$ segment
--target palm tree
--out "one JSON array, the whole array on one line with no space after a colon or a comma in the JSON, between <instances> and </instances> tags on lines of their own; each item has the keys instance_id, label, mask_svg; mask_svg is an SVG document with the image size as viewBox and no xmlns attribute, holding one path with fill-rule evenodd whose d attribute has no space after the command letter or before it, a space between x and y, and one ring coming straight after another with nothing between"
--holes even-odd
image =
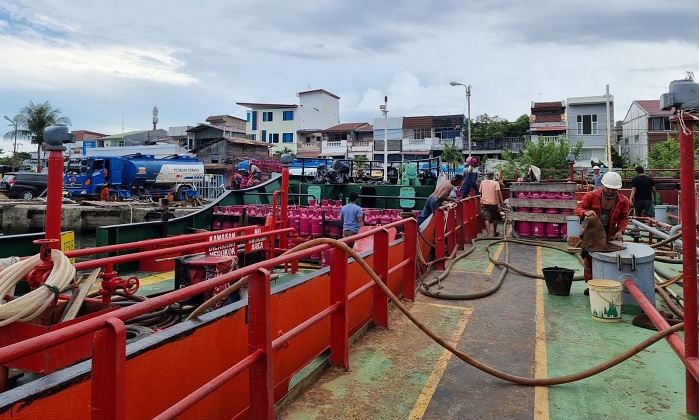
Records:
<instances>
[{"instance_id":1,"label":"palm tree","mask_svg":"<svg viewBox=\"0 0 699 420\"><path fill-rule=\"evenodd\" d=\"M463 162L463 158L460 150L455 147L457 146L452 146L445 144L442 153L441 158L443 162L447 163L447 166L451 172L452 167L455 172L458 165Z\"/></svg>"},{"instance_id":2,"label":"palm tree","mask_svg":"<svg viewBox=\"0 0 699 420\"><path fill-rule=\"evenodd\" d=\"M42 165L41 158L41 151L43 147L44 139L44 129L49 126L56 123L60 124L71 125L70 117L58 117L61 112L60 108L52 108L49 101L39 104L35 104L30 101L29 105L25 106L15 118L17 125L17 138L29 138L33 144L37 144L37 155L38 159L37 172L41 172Z\"/></svg>"},{"instance_id":3,"label":"palm tree","mask_svg":"<svg viewBox=\"0 0 699 420\"><path fill-rule=\"evenodd\" d=\"M294 154L293 150L286 146L284 146L284 148L280 150L278 150L273 153L273 157L275 158L279 158L283 155L286 154L290 154L295 157L295 152Z\"/></svg>"}]
</instances>

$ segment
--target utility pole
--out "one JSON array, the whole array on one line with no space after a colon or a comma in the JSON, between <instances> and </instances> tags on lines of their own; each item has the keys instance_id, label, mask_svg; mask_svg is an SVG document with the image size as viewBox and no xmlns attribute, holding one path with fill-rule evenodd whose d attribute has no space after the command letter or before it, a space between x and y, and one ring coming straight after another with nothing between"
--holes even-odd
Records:
<instances>
[{"instance_id":1,"label":"utility pole","mask_svg":"<svg viewBox=\"0 0 699 420\"><path fill-rule=\"evenodd\" d=\"M383 160L383 178L384 182L388 182L387 175L387 167L388 169L387 160L387 147L388 137L387 118L388 114L387 101L387 96L384 97L384 104L379 106L382 112L385 120L384 133L384 137Z\"/></svg>"},{"instance_id":2,"label":"utility pole","mask_svg":"<svg viewBox=\"0 0 699 420\"><path fill-rule=\"evenodd\" d=\"M472 153L471 138L471 115L470 108L471 89L471 85L466 85L462 83L453 81L449 83L452 86L464 86L465 90L467 102L467 107L468 129L468 157L471 157Z\"/></svg>"},{"instance_id":3,"label":"utility pole","mask_svg":"<svg viewBox=\"0 0 699 420\"><path fill-rule=\"evenodd\" d=\"M14 145L13 149L12 166L12 170L15 171L17 170L17 127L16 116L14 120L6 116L3 117L12 124L14 128Z\"/></svg>"}]
</instances>

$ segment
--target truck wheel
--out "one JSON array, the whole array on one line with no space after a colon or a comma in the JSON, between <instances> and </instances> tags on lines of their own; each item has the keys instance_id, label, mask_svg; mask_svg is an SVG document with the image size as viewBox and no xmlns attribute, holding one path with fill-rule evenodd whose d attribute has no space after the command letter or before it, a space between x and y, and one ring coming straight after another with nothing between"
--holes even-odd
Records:
<instances>
[{"instance_id":1,"label":"truck wheel","mask_svg":"<svg viewBox=\"0 0 699 420\"><path fill-rule=\"evenodd\" d=\"M22 199L27 200L32 200L34 197L34 193L30 190L24 190L20 195Z\"/></svg>"}]
</instances>

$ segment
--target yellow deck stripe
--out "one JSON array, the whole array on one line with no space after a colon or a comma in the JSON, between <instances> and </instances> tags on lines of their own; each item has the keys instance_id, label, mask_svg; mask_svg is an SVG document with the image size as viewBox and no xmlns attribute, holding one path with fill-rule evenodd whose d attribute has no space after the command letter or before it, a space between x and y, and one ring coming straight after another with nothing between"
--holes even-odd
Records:
<instances>
[{"instance_id":1,"label":"yellow deck stripe","mask_svg":"<svg viewBox=\"0 0 699 420\"><path fill-rule=\"evenodd\" d=\"M448 362L453 354L447 350L444 349L414 406L408 418L414 420L422 418L437 387L446 369ZM456 327L449 343L454 346L463 333L469 318L474 309L447 305L435 304L432 306L463 310L463 314Z\"/></svg>"},{"instance_id":2,"label":"yellow deck stripe","mask_svg":"<svg viewBox=\"0 0 699 420\"><path fill-rule=\"evenodd\" d=\"M139 287L141 287L173 279L174 277L174 269L173 271L169 271L151 275L145 277L139 278ZM96 282L90 290L92 291L96 291L100 290L101 286L100 282Z\"/></svg>"},{"instance_id":3,"label":"yellow deck stripe","mask_svg":"<svg viewBox=\"0 0 699 420\"><path fill-rule=\"evenodd\" d=\"M535 378L543 378L547 377L547 365L546 340L543 294L543 289L544 281L541 279L536 279L536 333L535 356ZM542 386L535 387L534 406L534 418L537 420L549 420L549 412L548 387ZM542 273L542 262L541 247L537 247L536 268L538 273Z\"/></svg>"},{"instance_id":4,"label":"yellow deck stripe","mask_svg":"<svg viewBox=\"0 0 699 420\"><path fill-rule=\"evenodd\" d=\"M500 244L497 248L497 249L493 259L498 260L502 251L504 248L504 243L500 243ZM490 262L490 263L487 267L485 273L487 274L491 274L495 266L494 263Z\"/></svg>"}]
</instances>

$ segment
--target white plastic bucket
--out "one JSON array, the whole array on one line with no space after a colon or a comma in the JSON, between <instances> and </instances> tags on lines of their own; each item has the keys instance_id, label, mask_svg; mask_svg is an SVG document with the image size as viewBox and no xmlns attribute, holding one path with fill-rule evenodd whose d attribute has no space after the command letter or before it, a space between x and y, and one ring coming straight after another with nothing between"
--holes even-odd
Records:
<instances>
[{"instance_id":1,"label":"white plastic bucket","mask_svg":"<svg viewBox=\"0 0 699 420\"><path fill-rule=\"evenodd\" d=\"M590 302L590 308L593 319L603 322L620 322L622 319L621 308L622 310L622 285L618 281L603 279L593 279L588 281L587 285L589 290Z\"/></svg>"}]
</instances>

